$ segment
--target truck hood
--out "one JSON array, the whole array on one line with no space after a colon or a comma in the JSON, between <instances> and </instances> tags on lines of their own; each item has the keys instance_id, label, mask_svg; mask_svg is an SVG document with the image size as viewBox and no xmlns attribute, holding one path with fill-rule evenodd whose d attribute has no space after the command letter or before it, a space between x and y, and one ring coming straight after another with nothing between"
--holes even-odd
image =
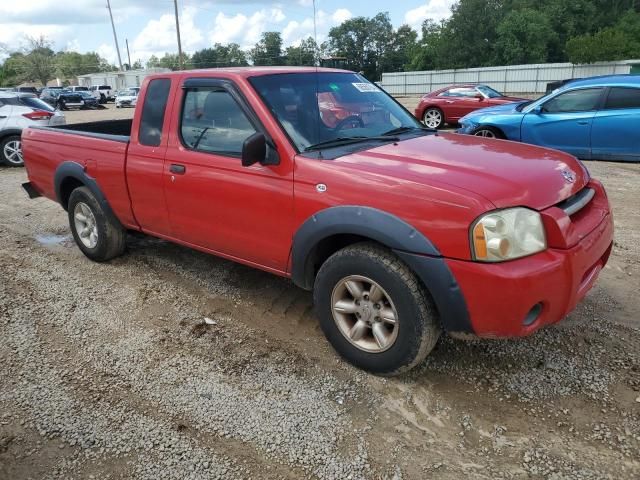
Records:
<instances>
[{"instance_id":1,"label":"truck hood","mask_svg":"<svg viewBox=\"0 0 640 480\"><path fill-rule=\"evenodd\" d=\"M588 183L589 175L582 163L573 156L554 150L509 141L446 133L419 137L385 145L336 159L340 162L349 163L351 168L373 173L431 185L449 185L478 194L499 208L522 206L541 210L558 203L576 193Z\"/></svg>"}]
</instances>

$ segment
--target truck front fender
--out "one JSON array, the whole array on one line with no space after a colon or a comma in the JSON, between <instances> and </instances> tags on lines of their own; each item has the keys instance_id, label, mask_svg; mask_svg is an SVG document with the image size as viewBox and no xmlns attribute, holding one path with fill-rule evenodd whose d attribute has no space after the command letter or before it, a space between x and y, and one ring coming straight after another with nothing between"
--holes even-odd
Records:
<instances>
[{"instance_id":1,"label":"truck front fender","mask_svg":"<svg viewBox=\"0 0 640 480\"><path fill-rule=\"evenodd\" d=\"M431 295L439 312L443 328L448 331L473 333L464 297L457 283L440 252L426 236L398 217L374 208L358 206L339 206L329 208L316 213L304 222L294 236L291 254L291 275L293 282L301 288L309 290L313 288L317 266L318 250L323 242L334 237L352 236L375 241L389 248L405 262L421 280Z\"/></svg>"}]
</instances>

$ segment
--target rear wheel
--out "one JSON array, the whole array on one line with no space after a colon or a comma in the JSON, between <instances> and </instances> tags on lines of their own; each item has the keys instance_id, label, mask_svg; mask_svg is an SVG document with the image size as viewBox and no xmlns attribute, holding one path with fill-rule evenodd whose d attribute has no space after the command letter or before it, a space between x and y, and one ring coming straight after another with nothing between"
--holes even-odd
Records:
<instances>
[{"instance_id":1,"label":"rear wheel","mask_svg":"<svg viewBox=\"0 0 640 480\"><path fill-rule=\"evenodd\" d=\"M21 138L17 135L12 135L6 137L0 141L0 161L5 165L17 167L24 165L23 157L21 147Z\"/></svg>"},{"instance_id":2,"label":"rear wheel","mask_svg":"<svg viewBox=\"0 0 640 480\"><path fill-rule=\"evenodd\" d=\"M98 101L102 104L106 104L107 102L107 100L104 94L101 93L100 96L100 100Z\"/></svg>"},{"instance_id":3,"label":"rear wheel","mask_svg":"<svg viewBox=\"0 0 640 480\"><path fill-rule=\"evenodd\" d=\"M427 127L437 129L442 127L444 123L444 114L440 109L436 108L428 108L423 115L423 119L424 123Z\"/></svg>"},{"instance_id":4,"label":"rear wheel","mask_svg":"<svg viewBox=\"0 0 640 480\"><path fill-rule=\"evenodd\" d=\"M61 99L58 102L57 106L59 110L67 110L66 104L65 100Z\"/></svg>"},{"instance_id":5,"label":"rear wheel","mask_svg":"<svg viewBox=\"0 0 640 480\"><path fill-rule=\"evenodd\" d=\"M504 134L499 130L493 127L487 126L482 126L475 129L472 134L479 137L490 138L505 139Z\"/></svg>"},{"instance_id":6,"label":"rear wheel","mask_svg":"<svg viewBox=\"0 0 640 480\"><path fill-rule=\"evenodd\" d=\"M69 198L68 209L68 214L70 226L74 239L82 252L90 259L99 262L107 261L123 253L126 245L126 232L119 223L106 214L97 200L87 187L79 187L72 192Z\"/></svg>"},{"instance_id":7,"label":"rear wheel","mask_svg":"<svg viewBox=\"0 0 640 480\"><path fill-rule=\"evenodd\" d=\"M332 255L320 268L314 286L314 303L321 326L328 340L340 355L357 367L381 375L393 375L402 373L421 363L435 345L440 333L438 318L429 295L410 269L390 251L374 243L360 243L348 247Z\"/></svg>"}]
</instances>

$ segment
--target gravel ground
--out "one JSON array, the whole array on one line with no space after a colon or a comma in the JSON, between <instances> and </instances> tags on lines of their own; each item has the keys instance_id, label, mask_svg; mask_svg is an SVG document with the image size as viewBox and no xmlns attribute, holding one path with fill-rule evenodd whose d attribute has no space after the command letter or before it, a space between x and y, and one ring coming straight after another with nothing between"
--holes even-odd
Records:
<instances>
[{"instance_id":1,"label":"gravel ground","mask_svg":"<svg viewBox=\"0 0 640 480\"><path fill-rule=\"evenodd\" d=\"M640 234L637 198L640 164L587 163L593 175L604 180L616 212L616 242L612 257L593 291L565 321L525 339L509 341L462 341L443 338L426 362L408 375L390 380L367 375L340 361L325 341L311 313L311 295L295 288L289 281L155 239L131 235L127 255L106 264L91 263L74 246L63 209L47 199L28 200L18 185L26 179L23 169L0 169L0 470L0 479L83 478L200 478L455 479L465 478L634 479L640 476ZM68 121L83 119L87 112L69 112ZM88 113L105 116L114 110Z\"/></svg>"}]
</instances>

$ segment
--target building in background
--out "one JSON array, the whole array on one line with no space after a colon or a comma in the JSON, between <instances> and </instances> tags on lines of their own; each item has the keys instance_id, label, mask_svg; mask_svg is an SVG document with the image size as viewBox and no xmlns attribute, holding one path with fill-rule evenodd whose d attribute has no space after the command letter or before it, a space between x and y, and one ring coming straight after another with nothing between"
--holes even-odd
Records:
<instances>
[{"instance_id":1,"label":"building in background","mask_svg":"<svg viewBox=\"0 0 640 480\"><path fill-rule=\"evenodd\" d=\"M105 72L82 75L77 77L78 85L88 87L102 85L110 85L113 89L118 90L130 87L139 87L142 83L145 77L153 74L169 72L170 69L157 67L148 69L123 71Z\"/></svg>"}]
</instances>

